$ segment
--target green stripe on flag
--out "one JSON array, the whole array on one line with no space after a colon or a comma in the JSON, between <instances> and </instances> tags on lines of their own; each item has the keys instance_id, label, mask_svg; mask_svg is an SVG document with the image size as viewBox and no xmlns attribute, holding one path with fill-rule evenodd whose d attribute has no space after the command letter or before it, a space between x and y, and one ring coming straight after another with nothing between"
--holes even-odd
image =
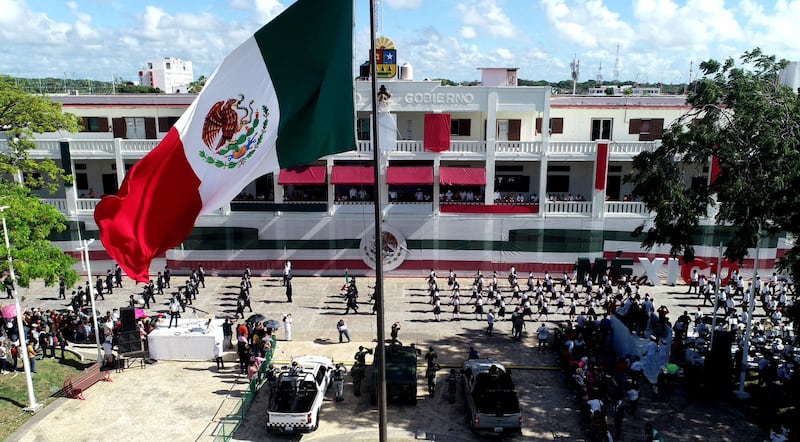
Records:
<instances>
[{"instance_id":1,"label":"green stripe on flag","mask_svg":"<svg viewBox=\"0 0 800 442\"><path fill-rule=\"evenodd\" d=\"M353 0L299 0L254 34L278 97L280 114L278 126L277 155L281 168L307 165L323 156L355 149L353 74Z\"/></svg>"}]
</instances>

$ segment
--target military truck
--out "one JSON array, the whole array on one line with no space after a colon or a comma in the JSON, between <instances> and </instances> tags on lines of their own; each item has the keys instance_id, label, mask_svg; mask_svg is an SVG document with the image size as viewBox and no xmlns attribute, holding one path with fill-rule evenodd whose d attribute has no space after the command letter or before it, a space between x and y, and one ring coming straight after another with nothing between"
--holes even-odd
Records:
<instances>
[{"instance_id":1,"label":"military truck","mask_svg":"<svg viewBox=\"0 0 800 442\"><path fill-rule=\"evenodd\" d=\"M508 435L521 434L522 417L518 397L510 374L499 362L489 359L470 359L465 362L462 369L465 394L470 414L469 419L469 425L472 430L481 435Z\"/></svg>"},{"instance_id":2,"label":"military truck","mask_svg":"<svg viewBox=\"0 0 800 442\"><path fill-rule=\"evenodd\" d=\"M387 402L416 405L417 401L417 362L418 350L413 346L405 346L396 342L385 346L386 361L385 365ZM379 362L376 348L372 369L372 400L373 404L377 403L377 396L378 374L377 366Z\"/></svg>"}]
</instances>

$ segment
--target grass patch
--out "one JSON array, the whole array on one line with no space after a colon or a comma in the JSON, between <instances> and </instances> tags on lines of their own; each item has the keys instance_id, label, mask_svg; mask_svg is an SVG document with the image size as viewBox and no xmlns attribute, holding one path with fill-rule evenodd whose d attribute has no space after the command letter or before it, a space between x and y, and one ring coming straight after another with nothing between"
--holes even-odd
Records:
<instances>
[{"instance_id":1,"label":"grass patch","mask_svg":"<svg viewBox=\"0 0 800 442\"><path fill-rule=\"evenodd\" d=\"M0 440L5 440L27 421L31 414L22 410L29 405L27 387L24 372L20 371L15 374L0 375ZM36 400L45 407L62 394L61 389L65 380L92 364L81 363L72 353L65 353L66 360L45 358L36 362L37 373L32 374L33 384ZM18 366L22 368L22 362L18 361Z\"/></svg>"}]
</instances>

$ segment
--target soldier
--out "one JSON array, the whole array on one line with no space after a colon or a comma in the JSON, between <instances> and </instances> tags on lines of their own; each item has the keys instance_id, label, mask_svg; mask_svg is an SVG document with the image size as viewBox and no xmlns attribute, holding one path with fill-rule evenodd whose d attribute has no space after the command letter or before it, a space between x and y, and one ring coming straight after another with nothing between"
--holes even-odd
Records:
<instances>
[{"instance_id":1,"label":"soldier","mask_svg":"<svg viewBox=\"0 0 800 442\"><path fill-rule=\"evenodd\" d=\"M98 278L96 282L96 289L95 300L99 299L97 298L99 297L105 300L103 293L104 285L104 283L102 277L98 276Z\"/></svg>"},{"instance_id":2,"label":"soldier","mask_svg":"<svg viewBox=\"0 0 800 442\"><path fill-rule=\"evenodd\" d=\"M162 272L158 272L156 283L157 292L160 296L164 294L163 288L164 290L165 285L164 278Z\"/></svg>"},{"instance_id":3,"label":"soldier","mask_svg":"<svg viewBox=\"0 0 800 442\"><path fill-rule=\"evenodd\" d=\"M277 385L278 378L281 371L275 367L274 364L270 364L267 371L266 376L269 396L272 397Z\"/></svg>"},{"instance_id":4,"label":"soldier","mask_svg":"<svg viewBox=\"0 0 800 442\"><path fill-rule=\"evenodd\" d=\"M122 270L119 264L115 264L114 278L115 280L115 287L122 288Z\"/></svg>"},{"instance_id":5,"label":"soldier","mask_svg":"<svg viewBox=\"0 0 800 442\"><path fill-rule=\"evenodd\" d=\"M366 354L372 354L374 350L370 349L367 349L362 346L359 346L359 348L354 357L355 362L364 365L366 365L366 360L365 362Z\"/></svg>"},{"instance_id":6,"label":"soldier","mask_svg":"<svg viewBox=\"0 0 800 442\"><path fill-rule=\"evenodd\" d=\"M113 294L113 288L114 286L113 281L114 277L112 272L110 268L107 271L105 282L106 289L108 294Z\"/></svg>"},{"instance_id":7,"label":"soldier","mask_svg":"<svg viewBox=\"0 0 800 442\"><path fill-rule=\"evenodd\" d=\"M429 394L432 399L435 395L435 383L436 371L440 368L438 364L428 365L428 367L426 370L426 376Z\"/></svg>"},{"instance_id":8,"label":"soldier","mask_svg":"<svg viewBox=\"0 0 800 442\"><path fill-rule=\"evenodd\" d=\"M171 276L171 272L169 268L165 264L164 273L163 271L164 286L167 288L171 288L170 282Z\"/></svg>"},{"instance_id":9,"label":"soldier","mask_svg":"<svg viewBox=\"0 0 800 442\"><path fill-rule=\"evenodd\" d=\"M455 402L455 398L457 390L457 385L458 373L453 367L450 371L447 381L448 385L448 399L449 403L454 404Z\"/></svg>"},{"instance_id":10,"label":"soldier","mask_svg":"<svg viewBox=\"0 0 800 442\"><path fill-rule=\"evenodd\" d=\"M357 361L352 368L350 373L353 379L354 396L361 396L361 384L365 376L365 370L366 368L364 363L357 360Z\"/></svg>"},{"instance_id":11,"label":"soldier","mask_svg":"<svg viewBox=\"0 0 800 442\"><path fill-rule=\"evenodd\" d=\"M59 280L59 290L58 288L59 299L66 299L66 285L65 281L63 277L60 277Z\"/></svg>"},{"instance_id":12,"label":"soldier","mask_svg":"<svg viewBox=\"0 0 800 442\"><path fill-rule=\"evenodd\" d=\"M425 354L425 358L427 361L428 368L435 364L438 358L438 356L434 350L433 347L429 347L429 351Z\"/></svg>"},{"instance_id":13,"label":"soldier","mask_svg":"<svg viewBox=\"0 0 800 442\"><path fill-rule=\"evenodd\" d=\"M335 396L335 401L338 402L343 401L344 378L347 371L345 367L341 364L337 363L333 372L333 380Z\"/></svg>"}]
</instances>

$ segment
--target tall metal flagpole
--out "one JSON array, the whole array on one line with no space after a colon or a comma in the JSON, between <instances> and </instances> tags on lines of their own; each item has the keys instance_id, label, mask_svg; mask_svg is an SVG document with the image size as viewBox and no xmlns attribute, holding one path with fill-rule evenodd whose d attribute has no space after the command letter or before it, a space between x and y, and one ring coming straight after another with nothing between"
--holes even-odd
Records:
<instances>
[{"instance_id":1,"label":"tall metal flagpole","mask_svg":"<svg viewBox=\"0 0 800 442\"><path fill-rule=\"evenodd\" d=\"M719 256L717 268L717 277L715 287L715 293L714 291L715 300L713 304L713 310L712 329L711 336L709 344L709 348L713 348L714 335L716 330L717 318L717 312L719 305L720 292L720 288L722 280L721 273L721 263L723 258L722 251L723 243L721 242L719 246Z\"/></svg>"},{"instance_id":2,"label":"tall metal flagpole","mask_svg":"<svg viewBox=\"0 0 800 442\"><path fill-rule=\"evenodd\" d=\"M384 305L383 274L383 256L382 237L380 195L381 191L380 178L380 155L378 131L376 61L376 33L375 0L370 0L370 38L371 42L370 59L372 122L372 139L374 178L374 202L375 268L376 272L375 299L377 314L377 339L378 343L375 357L377 361L378 376L376 385L379 416L379 442L387 442L387 411L386 388L385 355Z\"/></svg>"},{"instance_id":3,"label":"tall metal flagpole","mask_svg":"<svg viewBox=\"0 0 800 442\"><path fill-rule=\"evenodd\" d=\"M743 345L742 358L742 364L739 381L739 389L733 394L742 401L750 397L749 393L744 391L746 376L748 365L748 357L750 342L752 331L753 313L756 302L755 295L755 290L756 282L760 282L758 279L758 272L761 236L761 228L759 223L757 237L756 250L754 262L754 267L748 306L748 314L746 326L746 333Z\"/></svg>"},{"instance_id":4,"label":"tall metal flagpole","mask_svg":"<svg viewBox=\"0 0 800 442\"><path fill-rule=\"evenodd\" d=\"M10 277L12 281L12 293L15 301L16 317L20 346L19 350L22 361L25 374L29 404L24 410L34 412L39 409L43 405L36 402L35 394L32 381L31 368L28 356L27 346L21 307L16 289L16 280L13 265L13 261L10 249L10 244L6 222L5 214L5 210L9 209L9 206L1 206L0 211L2 214L2 224L8 261Z\"/></svg>"}]
</instances>

